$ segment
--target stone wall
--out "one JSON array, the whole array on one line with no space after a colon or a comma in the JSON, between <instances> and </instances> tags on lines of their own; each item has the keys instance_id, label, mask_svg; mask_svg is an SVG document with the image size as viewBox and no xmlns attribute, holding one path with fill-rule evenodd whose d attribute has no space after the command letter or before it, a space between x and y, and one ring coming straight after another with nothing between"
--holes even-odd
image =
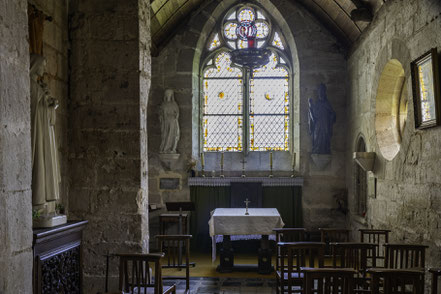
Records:
<instances>
[{"instance_id":1,"label":"stone wall","mask_svg":"<svg viewBox=\"0 0 441 294\"><path fill-rule=\"evenodd\" d=\"M29 71L29 55L27 17L27 1L20 0L0 1L0 4L0 70L0 224L0 266L3 270L0 276L0 293L32 293L32 235L31 154Z\"/></svg>"},{"instance_id":2,"label":"stone wall","mask_svg":"<svg viewBox=\"0 0 441 294\"><path fill-rule=\"evenodd\" d=\"M28 2L33 5L51 19L44 22L43 43L43 56L47 59L47 64L44 76L44 81L48 86L51 95L58 100L59 106L56 111L57 115L56 120L55 133L59 159L61 176L60 191L60 198L59 202L63 204L67 213L68 209L69 176L68 159L68 83L69 76L68 69L68 51L69 47L68 32L68 4L69 0L32 0Z\"/></svg>"},{"instance_id":3,"label":"stone wall","mask_svg":"<svg viewBox=\"0 0 441 294\"><path fill-rule=\"evenodd\" d=\"M103 290L105 267L105 259L103 255L109 252L148 252L147 167L146 123L147 115L146 109L150 83L150 48L149 17L150 2L139 0L121 1L117 0L107 1L96 0L90 1L77 0L71 2L70 9L71 61L69 135L69 156L71 179L69 194L70 218L90 220L84 235L84 277L85 293L95 293ZM111 265L111 275L117 273L117 264L115 260Z\"/></svg>"},{"instance_id":4,"label":"stone wall","mask_svg":"<svg viewBox=\"0 0 441 294\"><path fill-rule=\"evenodd\" d=\"M297 173L305 179L303 194L304 218L306 228L316 228L322 226L335 226L344 225L346 215L333 209L338 207L333 196L345 190L345 170L346 100L347 76L345 54L344 50L333 35L328 31L307 11L299 4L288 1L259 1L280 25L283 31L293 35L292 40L288 40L294 54L295 72L293 81L294 105L294 149L297 154ZM216 21L216 15L220 15L232 5L234 1L208 1L194 13L188 23L182 25L157 57L153 58L152 71L152 90L149 102L149 195L151 203L163 204L168 201L189 200L189 195L187 165L192 156L197 157L199 148L198 143L199 82L198 75L201 52ZM310 159L311 143L308 131L308 98L317 96L316 88L322 81L328 86L328 97L337 114L337 121L334 127L334 135L332 139L332 163L322 171L316 168ZM181 137L177 148L181 158L174 161L162 160L159 151L161 137L157 110L162 102L164 93L167 88L175 89L175 99L180 109ZM246 171L247 175L268 175L268 153L263 153L248 162L252 169ZM159 190L159 178L169 176L181 178L182 188L174 191ZM275 153L275 176L289 176L290 165L283 162L284 154ZM206 154L206 162L210 162L206 169L210 173L214 168L219 175L219 156L215 154ZM151 214L151 226L154 234L154 226L158 221L157 212ZM240 175L240 169L235 166L233 170L226 168L226 173L232 175ZM225 161L234 162L234 154L225 154Z\"/></svg>"},{"instance_id":5,"label":"stone wall","mask_svg":"<svg viewBox=\"0 0 441 294\"><path fill-rule=\"evenodd\" d=\"M347 179L351 211L355 211L355 203L352 154L355 150L357 137L361 134L365 138L368 151L374 151L377 155L374 172L370 177L377 179L376 196L373 181L371 181L366 218L357 217L352 214L350 223L354 229L362 227L387 228L392 230L391 242L422 243L430 246L427 252L427 266L440 266L441 254L441 224L440 220L441 202L441 158L440 153L441 131L439 127L422 130L416 130L414 126L414 108L412 102L412 90L410 70L410 62L434 47L441 48L441 3L437 0L410 0L406 1L387 1L356 45L349 59L350 91L348 130ZM404 68L408 103L407 119L402 136L402 140L399 152L391 161L386 160L380 152L375 127L376 98L379 79L385 65L392 59L398 60Z\"/></svg>"}]
</instances>

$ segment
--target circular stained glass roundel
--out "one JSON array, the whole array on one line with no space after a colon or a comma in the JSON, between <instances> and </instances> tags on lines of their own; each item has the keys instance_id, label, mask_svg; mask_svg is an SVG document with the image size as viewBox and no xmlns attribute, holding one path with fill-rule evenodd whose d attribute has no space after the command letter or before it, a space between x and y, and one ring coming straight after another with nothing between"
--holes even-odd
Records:
<instances>
[{"instance_id":1,"label":"circular stained glass roundel","mask_svg":"<svg viewBox=\"0 0 441 294\"><path fill-rule=\"evenodd\" d=\"M247 7L239 11L238 16L238 21L241 22L246 21L251 22L255 21L256 17L256 15L254 11L250 8Z\"/></svg>"},{"instance_id":2,"label":"circular stained glass roundel","mask_svg":"<svg viewBox=\"0 0 441 294\"><path fill-rule=\"evenodd\" d=\"M239 37L240 39L245 40L253 39L255 38L257 33L257 29L256 25L252 22L248 21L241 21L237 27L236 29L236 33Z\"/></svg>"},{"instance_id":3,"label":"circular stained glass roundel","mask_svg":"<svg viewBox=\"0 0 441 294\"><path fill-rule=\"evenodd\" d=\"M224 27L224 36L229 40L236 40L238 36L237 35L236 31L238 26L238 24L234 22L228 22Z\"/></svg>"}]
</instances>

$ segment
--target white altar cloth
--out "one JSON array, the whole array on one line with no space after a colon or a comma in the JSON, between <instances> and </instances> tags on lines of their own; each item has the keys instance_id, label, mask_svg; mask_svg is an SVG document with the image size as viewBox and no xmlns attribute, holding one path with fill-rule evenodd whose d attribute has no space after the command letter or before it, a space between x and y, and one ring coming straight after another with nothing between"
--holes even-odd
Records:
<instances>
[{"instance_id":1,"label":"white altar cloth","mask_svg":"<svg viewBox=\"0 0 441 294\"><path fill-rule=\"evenodd\" d=\"M277 209L275 208L248 208L249 215L245 215L245 208L216 208L213 212L209 221L209 232L212 239L212 256L213 262L216 258L216 240L215 242L216 235L252 235L256 236L263 235L270 235L274 234L273 229L276 228L282 228L284 225L283 221Z\"/></svg>"}]
</instances>

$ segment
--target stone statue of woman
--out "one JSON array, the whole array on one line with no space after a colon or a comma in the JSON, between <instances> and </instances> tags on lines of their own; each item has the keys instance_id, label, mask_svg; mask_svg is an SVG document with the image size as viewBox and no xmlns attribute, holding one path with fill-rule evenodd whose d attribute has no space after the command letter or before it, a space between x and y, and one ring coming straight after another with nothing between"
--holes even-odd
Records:
<instances>
[{"instance_id":1,"label":"stone statue of woman","mask_svg":"<svg viewBox=\"0 0 441 294\"><path fill-rule=\"evenodd\" d=\"M309 132L312 138L312 154L331 154L331 140L333 132L333 125L336 121L336 114L332 107L327 98L326 90L326 86L324 84L320 84L318 88L318 98L316 102L309 98Z\"/></svg>"},{"instance_id":2,"label":"stone statue of woman","mask_svg":"<svg viewBox=\"0 0 441 294\"><path fill-rule=\"evenodd\" d=\"M180 138L179 117L179 108L177 104L174 99L174 91L171 89L166 89L164 96L164 100L160 107L160 111L159 116L161 127L161 138L160 153L167 154L175 154L178 142Z\"/></svg>"},{"instance_id":3,"label":"stone statue of woman","mask_svg":"<svg viewBox=\"0 0 441 294\"><path fill-rule=\"evenodd\" d=\"M31 106L32 158L32 200L33 208L39 210L43 210L43 215L48 215L55 212L55 200L59 199L59 187L61 179L58 159L57 148L54 129L56 120L56 109L58 106L58 101L50 96L47 85L41 81L46 63L45 57L32 53L30 62Z\"/></svg>"}]
</instances>

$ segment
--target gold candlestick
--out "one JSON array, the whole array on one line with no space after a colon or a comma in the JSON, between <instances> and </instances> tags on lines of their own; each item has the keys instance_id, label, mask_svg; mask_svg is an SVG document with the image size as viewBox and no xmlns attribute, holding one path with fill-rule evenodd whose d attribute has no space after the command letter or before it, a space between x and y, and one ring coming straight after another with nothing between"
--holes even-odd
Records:
<instances>
[{"instance_id":1,"label":"gold candlestick","mask_svg":"<svg viewBox=\"0 0 441 294\"><path fill-rule=\"evenodd\" d=\"M224 178L223 170L224 168L224 153L222 150L221 155L221 168L220 177L223 178Z\"/></svg>"},{"instance_id":2,"label":"gold candlestick","mask_svg":"<svg viewBox=\"0 0 441 294\"><path fill-rule=\"evenodd\" d=\"M201 162L201 167L202 177L205 177L205 172L204 170L205 166L204 157L204 153L202 152L200 156Z\"/></svg>"},{"instance_id":3,"label":"gold candlestick","mask_svg":"<svg viewBox=\"0 0 441 294\"><path fill-rule=\"evenodd\" d=\"M269 177L272 178L273 176L273 155L271 151L270 154L270 173Z\"/></svg>"}]
</instances>

